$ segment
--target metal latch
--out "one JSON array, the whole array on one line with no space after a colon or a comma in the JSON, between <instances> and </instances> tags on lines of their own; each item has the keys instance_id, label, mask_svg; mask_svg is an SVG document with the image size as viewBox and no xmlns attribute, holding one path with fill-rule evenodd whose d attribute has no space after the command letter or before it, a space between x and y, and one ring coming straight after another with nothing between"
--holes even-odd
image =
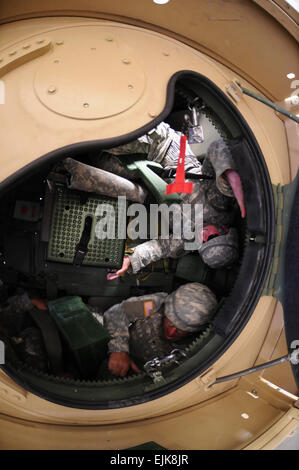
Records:
<instances>
[{"instance_id":1,"label":"metal latch","mask_svg":"<svg viewBox=\"0 0 299 470\"><path fill-rule=\"evenodd\" d=\"M242 97L242 90L236 80L232 80L226 87L226 90L229 95L233 98L236 103L239 103Z\"/></svg>"},{"instance_id":2,"label":"metal latch","mask_svg":"<svg viewBox=\"0 0 299 470\"><path fill-rule=\"evenodd\" d=\"M199 122L199 117L200 109L198 106L199 97L197 97L189 104L188 108L191 112L191 117L187 114L183 117L186 123L188 128L186 131L186 136L187 134L189 144L195 144L200 143L204 141L203 131L202 127Z\"/></svg>"},{"instance_id":3,"label":"metal latch","mask_svg":"<svg viewBox=\"0 0 299 470\"><path fill-rule=\"evenodd\" d=\"M166 383L166 382L162 374L161 370L159 370L162 365L168 363L173 363L178 365L180 361L187 356L182 350L178 349L173 349L170 354L162 359L160 359L157 357L145 363L144 368L145 372L152 378L155 384L162 384Z\"/></svg>"}]
</instances>

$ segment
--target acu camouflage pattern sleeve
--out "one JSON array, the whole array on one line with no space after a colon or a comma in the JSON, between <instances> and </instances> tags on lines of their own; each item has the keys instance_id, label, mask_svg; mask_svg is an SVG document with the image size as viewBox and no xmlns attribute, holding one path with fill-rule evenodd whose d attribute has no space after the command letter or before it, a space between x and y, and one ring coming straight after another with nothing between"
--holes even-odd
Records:
<instances>
[{"instance_id":1,"label":"acu camouflage pattern sleeve","mask_svg":"<svg viewBox=\"0 0 299 470\"><path fill-rule=\"evenodd\" d=\"M111 338L109 342L108 347L109 353L116 352L129 352L129 326L130 322L126 316L123 306L123 302L110 307L105 313L103 317L104 321L104 326L107 330Z\"/></svg>"},{"instance_id":2,"label":"acu camouflage pattern sleeve","mask_svg":"<svg viewBox=\"0 0 299 470\"><path fill-rule=\"evenodd\" d=\"M124 196L129 200L136 202L143 203L147 195L147 191L138 184L115 174L80 162L68 157L64 161L64 166L71 176L68 186L69 188L88 192L101 194L112 197Z\"/></svg>"},{"instance_id":3,"label":"acu camouflage pattern sleeve","mask_svg":"<svg viewBox=\"0 0 299 470\"><path fill-rule=\"evenodd\" d=\"M132 297L124 301L109 308L104 314L104 326L108 331L111 337L108 345L109 353L116 352L124 352L129 353L129 328L130 324L139 319L144 318L143 302L148 301L153 301L154 309L157 312L160 308L168 294L163 292L159 292L151 295L146 295L138 297ZM131 303L132 308L129 307Z\"/></svg>"},{"instance_id":4,"label":"acu camouflage pattern sleeve","mask_svg":"<svg viewBox=\"0 0 299 470\"><path fill-rule=\"evenodd\" d=\"M107 153L108 152L104 152L98 156L97 155L96 162L97 166L102 169L110 172L127 179L133 180L138 178L138 171L132 170L127 169L123 162L122 163L121 158L115 155Z\"/></svg>"},{"instance_id":5,"label":"acu camouflage pattern sleeve","mask_svg":"<svg viewBox=\"0 0 299 470\"><path fill-rule=\"evenodd\" d=\"M114 155L137 154L146 154L148 159L158 161L162 160L165 153L163 150L167 150L167 145L168 147L171 141L169 138L169 130L171 130L169 125L165 123L160 123L156 128L132 142L107 150L107 152Z\"/></svg>"},{"instance_id":6,"label":"acu camouflage pattern sleeve","mask_svg":"<svg viewBox=\"0 0 299 470\"><path fill-rule=\"evenodd\" d=\"M229 169L236 170L236 168L232 157L229 148L222 138L212 143L209 147L207 151L206 159L211 163L215 172L216 178L216 185L220 192L226 196L230 197L234 197L234 195L230 185L228 182L224 172Z\"/></svg>"},{"instance_id":7,"label":"acu camouflage pattern sleeve","mask_svg":"<svg viewBox=\"0 0 299 470\"><path fill-rule=\"evenodd\" d=\"M203 167L203 172L211 176L216 176L216 184L214 180L207 180L200 183L194 183L193 194L184 194L182 203L189 203L192 207L196 204L202 204L203 212L203 225L213 224L218 225L230 225L233 219L233 214L225 196L234 197L233 193L228 182L223 174L226 170L235 168L229 149L223 140L221 139L211 144L209 148L207 154ZM130 272L136 273L147 265L164 258L177 258L185 254L185 243L190 241L183 238L177 239L170 235L168 239L159 239L146 242L136 247L133 254L129 256L131 264ZM191 216L188 221L191 233L195 231L195 219L193 210ZM164 162L171 156L171 152L167 152ZM171 157L168 163L171 167ZM198 232L201 227L196 227ZM178 136L179 133L172 131Z\"/></svg>"},{"instance_id":8,"label":"acu camouflage pattern sleeve","mask_svg":"<svg viewBox=\"0 0 299 470\"><path fill-rule=\"evenodd\" d=\"M106 149L107 153L118 156L130 154L148 154L150 147L150 141L147 141L146 138L148 136L145 136L141 138L132 142L109 149ZM145 139L143 140L141 142L141 139Z\"/></svg>"},{"instance_id":9,"label":"acu camouflage pattern sleeve","mask_svg":"<svg viewBox=\"0 0 299 470\"><path fill-rule=\"evenodd\" d=\"M185 254L183 246L184 246L184 239L175 239L170 235L169 239L163 239L151 240L143 243L139 245L134 249L134 253L129 256L131 267L130 271L135 274L142 269L148 265L157 261L161 259L170 257L177 258Z\"/></svg>"},{"instance_id":10,"label":"acu camouflage pattern sleeve","mask_svg":"<svg viewBox=\"0 0 299 470\"><path fill-rule=\"evenodd\" d=\"M217 226L222 225L229 226L233 223L234 217L234 211L229 202L233 202L231 198L227 198L217 190L214 180L207 180L199 183L195 182L194 185L193 193L183 195L183 200L182 204L189 203L191 208L191 216L186 212L182 211L181 221L183 228L185 226L189 227L189 232L194 234L197 238L200 233L201 227L196 220L195 215L195 205L201 205L203 218L202 226L212 224ZM129 256L131 264L130 271L136 273L148 265L163 258L178 258L184 255L189 251L193 251L200 248L199 240L186 239L182 230L182 236L178 239L171 234L168 239L159 238L148 241L137 246L134 250L133 254ZM194 242L199 242L196 247Z\"/></svg>"},{"instance_id":11,"label":"acu camouflage pattern sleeve","mask_svg":"<svg viewBox=\"0 0 299 470\"><path fill-rule=\"evenodd\" d=\"M177 215L178 220L174 221L175 213L169 219L169 232L173 231L173 233L165 234L165 238L161 237L142 243L135 248L133 254L129 256L131 264L131 272L136 273L148 265L163 258L178 258L186 254L187 251L194 250L200 248L199 239L200 230L201 226L195 216L196 205L199 204L199 209L203 208L203 214L209 215L209 209L202 204L205 195L204 186L194 183L194 193L184 195L181 206L181 210ZM182 204L190 202L189 210L182 209ZM173 225L180 226L181 230L176 232ZM190 201L191 196L195 198Z\"/></svg>"}]
</instances>

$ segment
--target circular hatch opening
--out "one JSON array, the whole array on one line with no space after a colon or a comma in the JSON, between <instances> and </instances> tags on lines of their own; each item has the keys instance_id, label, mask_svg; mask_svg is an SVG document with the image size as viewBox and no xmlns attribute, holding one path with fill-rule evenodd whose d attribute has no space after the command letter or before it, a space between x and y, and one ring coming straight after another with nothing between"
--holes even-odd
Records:
<instances>
[{"instance_id":1,"label":"circular hatch opening","mask_svg":"<svg viewBox=\"0 0 299 470\"><path fill-rule=\"evenodd\" d=\"M67 406L82 408L107 409L134 405L154 399L171 392L198 376L214 363L235 340L247 323L262 293L272 256L274 218L272 188L266 165L254 135L242 116L222 92L206 77L191 71L182 71L175 74L168 84L166 106L162 113L148 125L128 135L111 140L84 142L59 149L33 162L2 183L1 202L0 259L1 300L0 333L6 347L6 362L2 369L26 389L48 400ZM79 247L83 231L89 242L95 223L89 215L96 205L96 197L83 191L73 191L74 199L64 192L63 172L59 174L63 159L70 157L92 166L105 161L109 149L133 141L151 130L163 121L176 131L185 131L187 116L191 119L194 105L199 112L202 141L191 146L199 161L203 159L210 144L221 137L228 143L242 182L246 207L246 218L237 217L234 223L239 235L239 260L225 269L209 270L195 251L180 259L161 260L154 269L150 266L140 276L130 275L121 280L106 282L107 269L114 268L120 245L109 246L100 254L95 246L90 248L91 258L78 266L69 261L70 246ZM79 367L64 338L59 337L64 364L63 370L55 369L56 334L45 334L45 327L29 314L26 321L15 306L11 311L10 318L2 313L8 311L9 299L25 294L43 299L60 299L66 296L79 296L93 314L93 318L101 321L101 314L112 305L132 296L163 291L170 293L181 285L193 281L205 283L217 294L218 307L212 320L183 347L184 356L163 362L158 369L130 375L125 378L112 378L93 372L87 377ZM40 353L30 362L24 352L24 346L29 337L28 347L38 345ZM61 209L53 219L53 193L61 200ZM145 202L148 206L156 200L151 193ZM76 223L82 215L82 230L78 232ZM56 251L51 259L49 253L51 242ZM101 265L97 262L101 255L104 261Z\"/></svg>"}]
</instances>

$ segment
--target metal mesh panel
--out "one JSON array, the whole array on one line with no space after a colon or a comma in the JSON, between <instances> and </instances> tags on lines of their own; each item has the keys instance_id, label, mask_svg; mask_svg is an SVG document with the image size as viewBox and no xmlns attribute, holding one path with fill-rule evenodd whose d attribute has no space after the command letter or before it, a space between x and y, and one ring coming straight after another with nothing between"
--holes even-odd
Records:
<instances>
[{"instance_id":1,"label":"metal mesh panel","mask_svg":"<svg viewBox=\"0 0 299 470\"><path fill-rule=\"evenodd\" d=\"M73 263L77 244L79 243L84 228L86 217L92 217L92 222L88 251L81 265L88 265L113 268L117 268L121 267L124 254L125 239L117 239L118 233L126 233L126 204L124 199L120 200L94 194L90 194L87 200L82 203L79 192L70 190L62 187L56 187L55 199L54 200L47 258L49 261L53 261L71 264ZM115 239L98 239L101 226L103 231L109 233L109 229L114 233Z\"/></svg>"}]
</instances>

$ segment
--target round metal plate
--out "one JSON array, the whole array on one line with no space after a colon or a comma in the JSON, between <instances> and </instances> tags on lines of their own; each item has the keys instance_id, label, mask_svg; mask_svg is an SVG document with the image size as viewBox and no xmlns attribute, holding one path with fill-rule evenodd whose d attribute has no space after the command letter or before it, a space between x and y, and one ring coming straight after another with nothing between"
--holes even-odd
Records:
<instances>
[{"instance_id":1,"label":"round metal plate","mask_svg":"<svg viewBox=\"0 0 299 470\"><path fill-rule=\"evenodd\" d=\"M116 45L104 40L98 39L92 42L88 41L83 44L71 44L60 42L51 56L36 73L34 84L35 91L39 99L46 107L59 114L73 118L82 119L99 119L119 114L133 106L140 98L143 92L145 84L144 73L134 58L124 55Z\"/></svg>"}]
</instances>

